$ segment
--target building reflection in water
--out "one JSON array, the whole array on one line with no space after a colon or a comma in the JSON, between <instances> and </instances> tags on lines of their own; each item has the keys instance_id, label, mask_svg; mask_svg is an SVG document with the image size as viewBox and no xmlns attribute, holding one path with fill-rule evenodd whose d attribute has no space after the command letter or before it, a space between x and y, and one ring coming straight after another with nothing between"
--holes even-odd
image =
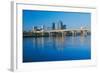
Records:
<instances>
[{"instance_id":1,"label":"building reflection in water","mask_svg":"<svg viewBox=\"0 0 100 73\"><path fill-rule=\"evenodd\" d=\"M36 38L32 38L33 44L33 48L41 48L39 47L44 48L44 37L40 37L38 38L37 36Z\"/></svg>"},{"instance_id":2,"label":"building reflection in water","mask_svg":"<svg viewBox=\"0 0 100 73\"><path fill-rule=\"evenodd\" d=\"M74 47L80 45L84 45L85 41L86 42L85 38L87 37L85 36L63 36L65 37L59 36L55 36L57 37L40 37L32 38L33 44L33 48L42 49L43 48L44 49L48 49L44 47L47 47L48 45L48 48L53 48L51 47L55 48L57 50L62 50L68 45L70 45Z\"/></svg>"},{"instance_id":3,"label":"building reflection in water","mask_svg":"<svg viewBox=\"0 0 100 73\"><path fill-rule=\"evenodd\" d=\"M22 61L26 62L28 62L32 61L30 62L41 61L49 61L53 60L51 61L64 60L73 60L86 59L90 59L91 57L91 37L90 35L88 36L58 36L52 37L54 36L48 37L31 37L22 39L24 40L23 46L24 50L23 54L24 56L23 58L25 59Z\"/></svg>"}]
</instances>

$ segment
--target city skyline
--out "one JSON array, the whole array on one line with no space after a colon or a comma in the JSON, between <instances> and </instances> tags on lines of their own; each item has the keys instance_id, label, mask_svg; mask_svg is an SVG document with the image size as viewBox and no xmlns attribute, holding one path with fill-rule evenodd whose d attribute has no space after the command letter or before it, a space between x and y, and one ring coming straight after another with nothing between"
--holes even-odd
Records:
<instances>
[{"instance_id":1,"label":"city skyline","mask_svg":"<svg viewBox=\"0 0 100 73\"><path fill-rule=\"evenodd\" d=\"M58 24L59 21L63 21L61 22L66 26L68 26L65 28L80 28L81 26L90 28L91 22L91 14L90 13L86 13L74 12L67 12L53 11L47 11L33 10L23 10L23 30L27 31L32 30L33 26L39 26L44 25L46 27L52 27L52 25L53 23Z\"/></svg>"}]
</instances>

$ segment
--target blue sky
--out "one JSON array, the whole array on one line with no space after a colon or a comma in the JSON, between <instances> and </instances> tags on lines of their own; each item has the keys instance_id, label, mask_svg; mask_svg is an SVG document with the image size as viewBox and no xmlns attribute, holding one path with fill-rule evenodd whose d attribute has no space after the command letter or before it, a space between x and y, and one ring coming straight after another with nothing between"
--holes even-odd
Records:
<instances>
[{"instance_id":1,"label":"blue sky","mask_svg":"<svg viewBox=\"0 0 100 73\"><path fill-rule=\"evenodd\" d=\"M32 10L23 10L23 30L24 30L28 31L32 29L32 26L36 26L45 25L47 27L51 27L52 26L52 22L58 23L60 20L66 25L68 29L71 28L80 28L82 26L88 28L90 28L91 24L91 14L90 13L86 13L74 12L64 12L56 11L58 12L54 11L46 11Z\"/></svg>"}]
</instances>

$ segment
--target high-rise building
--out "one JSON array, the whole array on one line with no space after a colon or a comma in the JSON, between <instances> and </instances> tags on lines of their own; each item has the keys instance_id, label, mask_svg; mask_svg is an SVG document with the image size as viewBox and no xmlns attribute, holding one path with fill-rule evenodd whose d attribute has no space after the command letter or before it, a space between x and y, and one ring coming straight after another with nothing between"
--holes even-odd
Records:
<instances>
[{"instance_id":1,"label":"high-rise building","mask_svg":"<svg viewBox=\"0 0 100 73\"><path fill-rule=\"evenodd\" d=\"M58 23L58 29L63 29L63 22L60 20Z\"/></svg>"},{"instance_id":2,"label":"high-rise building","mask_svg":"<svg viewBox=\"0 0 100 73\"><path fill-rule=\"evenodd\" d=\"M52 25L52 29L55 30L55 22L53 22Z\"/></svg>"},{"instance_id":3,"label":"high-rise building","mask_svg":"<svg viewBox=\"0 0 100 73\"><path fill-rule=\"evenodd\" d=\"M41 25L40 29L43 30L45 30L45 25Z\"/></svg>"},{"instance_id":4,"label":"high-rise building","mask_svg":"<svg viewBox=\"0 0 100 73\"><path fill-rule=\"evenodd\" d=\"M36 30L39 28L36 26L35 25L33 29Z\"/></svg>"}]
</instances>

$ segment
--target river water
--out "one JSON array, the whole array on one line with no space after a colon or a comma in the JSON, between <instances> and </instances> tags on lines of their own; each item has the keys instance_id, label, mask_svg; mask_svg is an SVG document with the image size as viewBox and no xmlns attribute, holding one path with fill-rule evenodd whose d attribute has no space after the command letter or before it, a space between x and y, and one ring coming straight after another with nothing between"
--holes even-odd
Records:
<instances>
[{"instance_id":1,"label":"river water","mask_svg":"<svg viewBox=\"0 0 100 73\"><path fill-rule=\"evenodd\" d=\"M57 37L35 37L37 38L33 37L24 37L23 40L23 61L24 63L29 62L36 62L51 61L60 61L75 60L84 60L91 59L91 36L87 35L89 36L73 36Z\"/></svg>"}]
</instances>

